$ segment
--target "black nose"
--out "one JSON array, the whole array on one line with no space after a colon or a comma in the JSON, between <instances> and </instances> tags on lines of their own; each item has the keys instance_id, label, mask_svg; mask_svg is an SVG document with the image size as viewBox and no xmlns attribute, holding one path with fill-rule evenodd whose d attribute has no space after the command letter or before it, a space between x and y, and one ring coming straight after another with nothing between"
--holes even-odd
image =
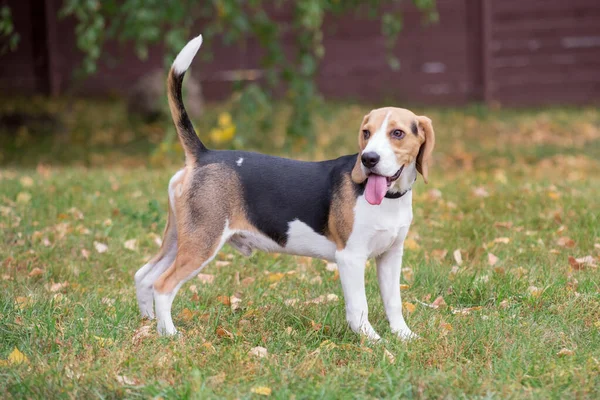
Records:
<instances>
[{"instance_id":1,"label":"black nose","mask_svg":"<svg viewBox=\"0 0 600 400\"><path fill-rule=\"evenodd\" d=\"M364 166L368 168L372 168L377 165L380 159L380 157L377 153L373 152L367 152L362 154L361 159Z\"/></svg>"}]
</instances>

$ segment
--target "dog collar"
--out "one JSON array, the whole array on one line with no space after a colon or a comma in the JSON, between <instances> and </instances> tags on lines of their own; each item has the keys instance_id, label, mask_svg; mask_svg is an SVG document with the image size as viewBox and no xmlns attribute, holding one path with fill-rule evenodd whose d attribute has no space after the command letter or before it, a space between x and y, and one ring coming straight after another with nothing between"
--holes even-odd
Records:
<instances>
[{"instance_id":1,"label":"dog collar","mask_svg":"<svg viewBox=\"0 0 600 400\"><path fill-rule=\"evenodd\" d=\"M385 198L394 199L400 198L410 191L412 189L409 189L403 192L398 192L392 193L386 192Z\"/></svg>"}]
</instances>

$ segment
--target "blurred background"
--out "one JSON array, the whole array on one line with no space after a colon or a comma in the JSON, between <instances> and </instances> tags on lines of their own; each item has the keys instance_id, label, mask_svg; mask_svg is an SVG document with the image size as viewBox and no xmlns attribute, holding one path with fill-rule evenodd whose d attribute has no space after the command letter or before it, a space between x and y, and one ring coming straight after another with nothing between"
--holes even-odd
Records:
<instances>
[{"instance_id":1,"label":"blurred background","mask_svg":"<svg viewBox=\"0 0 600 400\"><path fill-rule=\"evenodd\" d=\"M186 104L201 137L213 147L252 149L310 159L329 157L356 151L356 131L363 115L373 107L395 105L433 116L443 148L444 137L458 139L451 130L491 136L501 131L518 131L548 145L548 136L580 122L596 144L597 106L600 101L600 3L596 0L468 0L342 1L336 0L262 1L219 0L200 2L61 0L5 0L0 3L0 145L0 164L34 166L40 163L93 165L159 165L181 161L181 153L168 114L164 89L166 69L179 49L192 37L202 32L206 40L185 83ZM591 150L595 157L598 147L595 143Z\"/></svg>"}]
</instances>

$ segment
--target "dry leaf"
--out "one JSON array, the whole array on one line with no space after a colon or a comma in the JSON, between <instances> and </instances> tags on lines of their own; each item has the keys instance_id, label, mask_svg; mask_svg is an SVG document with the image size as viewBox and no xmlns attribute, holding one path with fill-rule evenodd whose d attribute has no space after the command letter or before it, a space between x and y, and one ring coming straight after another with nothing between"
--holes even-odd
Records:
<instances>
[{"instance_id":1,"label":"dry leaf","mask_svg":"<svg viewBox=\"0 0 600 400\"><path fill-rule=\"evenodd\" d=\"M436 249L431 252L431 257L439 261L443 260L446 256L448 252L446 249Z\"/></svg>"},{"instance_id":2,"label":"dry leaf","mask_svg":"<svg viewBox=\"0 0 600 400\"><path fill-rule=\"evenodd\" d=\"M394 364L395 362L395 357L391 352L384 348L384 354L390 364Z\"/></svg>"},{"instance_id":3,"label":"dry leaf","mask_svg":"<svg viewBox=\"0 0 600 400\"><path fill-rule=\"evenodd\" d=\"M106 252L108 250L108 246L106 244L94 241L93 244L97 252L101 254Z\"/></svg>"},{"instance_id":4,"label":"dry leaf","mask_svg":"<svg viewBox=\"0 0 600 400\"><path fill-rule=\"evenodd\" d=\"M471 313L473 311L477 311L482 309L484 307L480 306L477 306L473 307L461 308L453 309L451 310L453 314L467 315Z\"/></svg>"},{"instance_id":5,"label":"dry leaf","mask_svg":"<svg viewBox=\"0 0 600 400\"><path fill-rule=\"evenodd\" d=\"M216 333L218 337L225 338L234 339L234 335L230 332L222 327L218 327L216 330Z\"/></svg>"},{"instance_id":6,"label":"dry leaf","mask_svg":"<svg viewBox=\"0 0 600 400\"><path fill-rule=\"evenodd\" d=\"M197 275L197 279L201 281L202 283L207 284L211 284L213 283L215 279L215 275L209 274L205 274L201 273Z\"/></svg>"},{"instance_id":7,"label":"dry leaf","mask_svg":"<svg viewBox=\"0 0 600 400\"><path fill-rule=\"evenodd\" d=\"M263 347L259 346L252 348L248 353L249 355L254 356L258 358L263 358L267 357L268 353L267 349Z\"/></svg>"},{"instance_id":8,"label":"dry leaf","mask_svg":"<svg viewBox=\"0 0 600 400\"><path fill-rule=\"evenodd\" d=\"M499 238L495 238L493 242L496 243L508 244L510 242L510 238L506 237L497 237Z\"/></svg>"},{"instance_id":9,"label":"dry leaf","mask_svg":"<svg viewBox=\"0 0 600 400\"><path fill-rule=\"evenodd\" d=\"M272 392L271 388L263 386L256 386L258 387L253 387L251 390L252 393L265 396L270 396Z\"/></svg>"},{"instance_id":10,"label":"dry leaf","mask_svg":"<svg viewBox=\"0 0 600 400\"><path fill-rule=\"evenodd\" d=\"M267 277L267 281L270 282L277 282L281 280L285 275L284 273L279 272L277 273L269 273Z\"/></svg>"},{"instance_id":11,"label":"dry leaf","mask_svg":"<svg viewBox=\"0 0 600 400\"><path fill-rule=\"evenodd\" d=\"M400 290L406 290L410 288L410 285L406 284L400 284Z\"/></svg>"},{"instance_id":12,"label":"dry leaf","mask_svg":"<svg viewBox=\"0 0 600 400\"><path fill-rule=\"evenodd\" d=\"M15 347L11 353L9 355L7 359L8 364L15 365L26 363L30 363L27 357L16 347Z\"/></svg>"},{"instance_id":13,"label":"dry leaf","mask_svg":"<svg viewBox=\"0 0 600 400\"><path fill-rule=\"evenodd\" d=\"M136 345L140 343L144 340L144 338L150 337L152 332L152 328L151 325L144 325L139 328L135 331L133 336L132 338L132 342L135 346Z\"/></svg>"},{"instance_id":14,"label":"dry leaf","mask_svg":"<svg viewBox=\"0 0 600 400\"><path fill-rule=\"evenodd\" d=\"M462 260L462 255L460 249L456 249L453 253L453 256L458 266L462 265L463 259Z\"/></svg>"},{"instance_id":15,"label":"dry leaf","mask_svg":"<svg viewBox=\"0 0 600 400\"><path fill-rule=\"evenodd\" d=\"M291 298L293 299L288 299L284 300L284 304L287 306L292 306L298 303L299 301L299 299L295 298Z\"/></svg>"},{"instance_id":16,"label":"dry leaf","mask_svg":"<svg viewBox=\"0 0 600 400\"><path fill-rule=\"evenodd\" d=\"M472 192L474 196L483 198L488 197L489 197L489 193L487 191L484 187L481 186L476 188Z\"/></svg>"},{"instance_id":17,"label":"dry leaf","mask_svg":"<svg viewBox=\"0 0 600 400\"><path fill-rule=\"evenodd\" d=\"M563 348L556 354L560 357L572 356L574 353L575 352L566 348Z\"/></svg>"},{"instance_id":18,"label":"dry leaf","mask_svg":"<svg viewBox=\"0 0 600 400\"><path fill-rule=\"evenodd\" d=\"M27 176L23 176L20 180L21 185L24 187L29 187L33 186L34 182L34 181L31 177Z\"/></svg>"},{"instance_id":19,"label":"dry leaf","mask_svg":"<svg viewBox=\"0 0 600 400\"><path fill-rule=\"evenodd\" d=\"M26 192L19 192L16 198L16 202L21 204L25 204L29 203L32 197L30 193Z\"/></svg>"},{"instance_id":20,"label":"dry leaf","mask_svg":"<svg viewBox=\"0 0 600 400\"><path fill-rule=\"evenodd\" d=\"M496 265L499 260L499 258L493 254L492 253L488 253L488 265L492 267Z\"/></svg>"},{"instance_id":21,"label":"dry leaf","mask_svg":"<svg viewBox=\"0 0 600 400\"><path fill-rule=\"evenodd\" d=\"M32 300L28 297L20 296L18 296L15 298L15 302L18 308L22 310L30 304L30 300Z\"/></svg>"},{"instance_id":22,"label":"dry leaf","mask_svg":"<svg viewBox=\"0 0 600 400\"><path fill-rule=\"evenodd\" d=\"M414 281L413 280L413 272L412 268L408 267L404 267L406 268L402 268L401 273L402 271L402 275L405 281L410 282Z\"/></svg>"},{"instance_id":23,"label":"dry leaf","mask_svg":"<svg viewBox=\"0 0 600 400\"><path fill-rule=\"evenodd\" d=\"M505 309L509 307L509 303L508 299L504 299L499 305L501 308Z\"/></svg>"},{"instance_id":24,"label":"dry leaf","mask_svg":"<svg viewBox=\"0 0 600 400\"><path fill-rule=\"evenodd\" d=\"M575 247L576 244L574 240L568 237L563 237L565 236L561 237L557 240L557 245L562 247L571 248Z\"/></svg>"},{"instance_id":25,"label":"dry leaf","mask_svg":"<svg viewBox=\"0 0 600 400\"><path fill-rule=\"evenodd\" d=\"M441 308L447 306L447 305L443 297L442 296L438 296L431 305L432 307L432 308L436 309Z\"/></svg>"},{"instance_id":26,"label":"dry leaf","mask_svg":"<svg viewBox=\"0 0 600 400\"><path fill-rule=\"evenodd\" d=\"M135 380L126 376L120 375L116 375L116 379L120 384L125 385L134 386L138 384L139 383Z\"/></svg>"},{"instance_id":27,"label":"dry leaf","mask_svg":"<svg viewBox=\"0 0 600 400\"><path fill-rule=\"evenodd\" d=\"M30 277L34 277L45 274L43 273L45 272L41 269L36 267L27 275Z\"/></svg>"},{"instance_id":28,"label":"dry leaf","mask_svg":"<svg viewBox=\"0 0 600 400\"><path fill-rule=\"evenodd\" d=\"M231 265L231 262L229 261L216 261L215 263L216 267L221 268L221 267L225 267Z\"/></svg>"},{"instance_id":29,"label":"dry leaf","mask_svg":"<svg viewBox=\"0 0 600 400\"><path fill-rule=\"evenodd\" d=\"M212 386L218 386L224 383L226 379L226 375L225 372L221 372L218 374L207 378L207 383Z\"/></svg>"},{"instance_id":30,"label":"dry leaf","mask_svg":"<svg viewBox=\"0 0 600 400\"><path fill-rule=\"evenodd\" d=\"M249 286L251 284L255 281L255 278L253 277L247 277L241 280L241 285L245 287Z\"/></svg>"},{"instance_id":31,"label":"dry leaf","mask_svg":"<svg viewBox=\"0 0 600 400\"><path fill-rule=\"evenodd\" d=\"M241 306L242 299L239 297L235 295L231 295L230 298L231 311L234 312L240 308Z\"/></svg>"},{"instance_id":32,"label":"dry leaf","mask_svg":"<svg viewBox=\"0 0 600 400\"><path fill-rule=\"evenodd\" d=\"M595 268L598 266L597 265L594 258L590 255L580 258L575 258L571 256L568 257L569 263L573 270L583 270L587 268L588 267Z\"/></svg>"},{"instance_id":33,"label":"dry leaf","mask_svg":"<svg viewBox=\"0 0 600 400\"><path fill-rule=\"evenodd\" d=\"M124 242L124 247L129 250L135 251L137 248L137 239L131 239Z\"/></svg>"},{"instance_id":34,"label":"dry leaf","mask_svg":"<svg viewBox=\"0 0 600 400\"><path fill-rule=\"evenodd\" d=\"M186 322L187 322L191 321L194 317L194 313L190 310L188 308L184 308L179 314L178 317Z\"/></svg>"},{"instance_id":35,"label":"dry leaf","mask_svg":"<svg viewBox=\"0 0 600 400\"><path fill-rule=\"evenodd\" d=\"M106 347L111 346L114 342L113 340L109 338L105 338L97 336L93 336L94 338L98 343L100 347Z\"/></svg>"},{"instance_id":36,"label":"dry leaf","mask_svg":"<svg viewBox=\"0 0 600 400\"><path fill-rule=\"evenodd\" d=\"M543 290L535 286L529 286L528 289L529 294L533 297L536 298L540 296L542 294Z\"/></svg>"},{"instance_id":37,"label":"dry leaf","mask_svg":"<svg viewBox=\"0 0 600 400\"><path fill-rule=\"evenodd\" d=\"M90 253L88 250L84 249L82 249L81 252L82 255L86 260L89 259Z\"/></svg>"},{"instance_id":38,"label":"dry leaf","mask_svg":"<svg viewBox=\"0 0 600 400\"><path fill-rule=\"evenodd\" d=\"M69 286L69 284L66 280L65 282L58 283L54 283L49 286L49 290L52 292L57 292L62 290Z\"/></svg>"},{"instance_id":39,"label":"dry leaf","mask_svg":"<svg viewBox=\"0 0 600 400\"><path fill-rule=\"evenodd\" d=\"M420 248L419 244L413 239L411 238L407 238L404 242L404 248L410 250L416 250Z\"/></svg>"},{"instance_id":40,"label":"dry leaf","mask_svg":"<svg viewBox=\"0 0 600 400\"><path fill-rule=\"evenodd\" d=\"M333 294L329 294L325 295L322 295L317 297L317 298L304 302L304 304L321 304L321 303L337 301L339 299L337 295Z\"/></svg>"},{"instance_id":41,"label":"dry leaf","mask_svg":"<svg viewBox=\"0 0 600 400\"><path fill-rule=\"evenodd\" d=\"M403 308L408 314L412 313L416 310L416 306L412 303L408 302L403 302Z\"/></svg>"},{"instance_id":42,"label":"dry leaf","mask_svg":"<svg viewBox=\"0 0 600 400\"><path fill-rule=\"evenodd\" d=\"M328 262L326 265L326 270L332 272L339 270L338 269L338 267L336 263L334 263Z\"/></svg>"},{"instance_id":43,"label":"dry leaf","mask_svg":"<svg viewBox=\"0 0 600 400\"><path fill-rule=\"evenodd\" d=\"M494 225L497 228L511 229L513 225L513 223L511 222L495 222Z\"/></svg>"}]
</instances>

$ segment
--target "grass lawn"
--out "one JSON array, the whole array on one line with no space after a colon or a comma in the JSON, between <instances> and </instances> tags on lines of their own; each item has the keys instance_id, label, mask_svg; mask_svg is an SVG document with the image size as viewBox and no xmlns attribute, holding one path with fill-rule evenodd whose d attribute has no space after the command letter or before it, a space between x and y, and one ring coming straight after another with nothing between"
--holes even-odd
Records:
<instances>
[{"instance_id":1,"label":"grass lawn","mask_svg":"<svg viewBox=\"0 0 600 400\"><path fill-rule=\"evenodd\" d=\"M268 395L280 398L600 398L600 218L600 112L596 109L551 109L522 112L470 108L459 110L417 110L433 119L438 140L428 186L419 180L414 189L414 219L405 250L402 293L408 325L423 338L407 344L397 341L389 331L379 296L374 265L367 268L370 321L386 341L376 344L366 343L347 328L338 274L320 260L256 253L247 259L228 247L205 269L203 279L196 278L183 287L173 305L174 320L182 335L173 339L157 337L155 323L139 318L132 275L155 253L166 218L166 184L180 164L149 167L147 150L125 160L128 147L117 129L112 153L94 153L94 145L81 162L35 166L38 158L50 163L56 151L68 158L69 144L59 140L42 157L21 146L19 162L6 152L3 160L11 165L0 169L0 397L21 398L258 398ZM300 151L302 158L332 157L355 151L357 128L368 106L328 105L328 117L318 119L319 147ZM293 155L272 140L259 149L275 153ZM252 353L257 346L267 349L264 358Z\"/></svg>"}]
</instances>

